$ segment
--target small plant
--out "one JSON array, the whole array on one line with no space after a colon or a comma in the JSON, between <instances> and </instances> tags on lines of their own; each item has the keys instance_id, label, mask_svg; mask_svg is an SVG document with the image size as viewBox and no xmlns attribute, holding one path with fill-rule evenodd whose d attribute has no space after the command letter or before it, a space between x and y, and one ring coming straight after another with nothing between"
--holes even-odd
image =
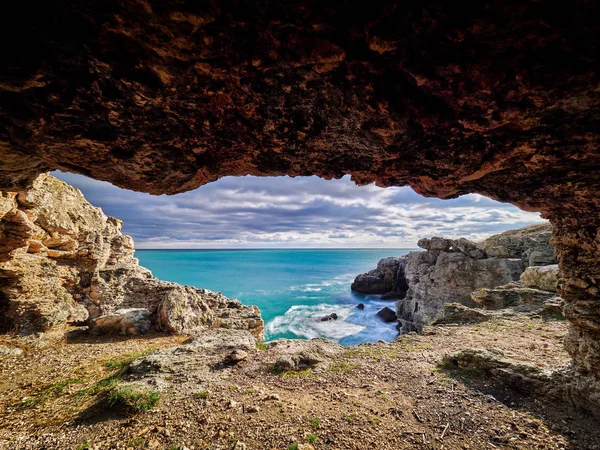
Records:
<instances>
[{"instance_id":1,"label":"small plant","mask_svg":"<svg viewBox=\"0 0 600 450\"><path fill-rule=\"evenodd\" d=\"M247 390L246 388L246 393L251 394L252 394L256 391L252 388L248 388Z\"/></svg>"},{"instance_id":2,"label":"small plant","mask_svg":"<svg viewBox=\"0 0 600 450\"><path fill-rule=\"evenodd\" d=\"M312 376L312 370L310 367L303 370L296 371L294 370L284 370L277 366L273 366L271 369L271 373L287 379L300 378L306 378Z\"/></svg>"},{"instance_id":3,"label":"small plant","mask_svg":"<svg viewBox=\"0 0 600 450\"><path fill-rule=\"evenodd\" d=\"M137 437L129 441L127 444L128 447L139 447L144 445L145 443L145 439L141 437Z\"/></svg>"},{"instance_id":4,"label":"small plant","mask_svg":"<svg viewBox=\"0 0 600 450\"><path fill-rule=\"evenodd\" d=\"M316 443L318 439L317 435L313 433L313 434L308 435L306 438L306 442L310 444L314 444Z\"/></svg>"},{"instance_id":5,"label":"small plant","mask_svg":"<svg viewBox=\"0 0 600 450\"><path fill-rule=\"evenodd\" d=\"M158 402L160 398L160 394L156 391L139 391L128 385L124 385L115 388L108 394L108 401L111 406L116 405L122 405L137 413L147 411L153 408Z\"/></svg>"},{"instance_id":6,"label":"small plant","mask_svg":"<svg viewBox=\"0 0 600 450\"><path fill-rule=\"evenodd\" d=\"M122 355L115 359L111 360L105 362L105 366L109 369L122 371L124 372L129 366L133 361L141 357L146 356L153 352L156 349L147 349L145 350Z\"/></svg>"},{"instance_id":7,"label":"small plant","mask_svg":"<svg viewBox=\"0 0 600 450\"><path fill-rule=\"evenodd\" d=\"M230 385L229 388L232 392L235 392L239 390L239 387L235 385Z\"/></svg>"},{"instance_id":8,"label":"small plant","mask_svg":"<svg viewBox=\"0 0 600 450\"><path fill-rule=\"evenodd\" d=\"M205 390L203 391L198 392L195 394L196 398L204 400L204 399L208 399L210 395L208 391Z\"/></svg>"},{"instance_id":9,"label":"small plant","mask_svg":"<svg viewBox=\"0 0 600 450\"><path fill-rule=\"evenodd\" d=\"M378 418L369 416L367 419L368 423L372 425L377 425L379 424L381 420Z\"/></svg>"},{"instance_id":10,"label":"small plant","mask_svg":"<svg viewBox=\"0 0 600 450\"><path fill-rule=\"evenodd\" d=\"M76 450L90 450L90 444L87 442L85 442L76 447Z\"/></svg>"},{"instance_id":11,"label":"small plant","mask_svg":"<svg viewBox=\"0 0 600 450\"><path fill-rule=\"evenodd\" d=\"M83 379L72 379L51 384L43 387L36 393L35 397L30 398L21 402L18 406L20 408L29 408L37 406L39 404L43 403L52 397L57 397L63 394L65 388L70 385L83 383Z\"/></svg>"},{"instance_id":12,"label":"small plant","mask_svg":"<svg viewBox=\"0 0 600 450\"><path fill-rule=\"evenodd\" d=\"M351 414L345 417L345 421L349 424L355 423L354 422L356 418L356 416L355 414Z\"/></svg>"},{"instance_id":13,"label":"small plant","mask_svg":"<svg viewBox=\"0 0 600 450\"><path fill-rule=\"evenodd\" d=\"M256 349L262 351L268 350L267 349L267 344L263 342L257 342L256 345Z\"/></svg>"},{"instance_id":14,"label":"small plant","mask_svg":"<svg viewBox=\"0 0 600 450\"><path fill-rule=\"evenodd\" d=\"M346 361L338 361L333 363L328 366L327 371L332 372L342 372L344 373L349 372L359 367L359 366L355 364L351 364Z\"/></svg>"},{"instance_id":15,"label":"small plant","mask_svg":"<svg viewBox=\"0 0 600 450\"><path fill-rule=\"evenodd\" d=\"M287 450L298 450L299 446L297 443L293 443L288 446Z\"/></svg>"},{"instance_id":16,"label":"small plant","mask_svg":"<svg viewBox=\"0 0 600 450\"><path fill-rule=\"evenodd\" d=\"M317 429L318 429L320 424L320 420L321 419L317 418L312 417L314 418L309 418L308 421L312 428L316 430Z\"/></svg>"}]
</instances>

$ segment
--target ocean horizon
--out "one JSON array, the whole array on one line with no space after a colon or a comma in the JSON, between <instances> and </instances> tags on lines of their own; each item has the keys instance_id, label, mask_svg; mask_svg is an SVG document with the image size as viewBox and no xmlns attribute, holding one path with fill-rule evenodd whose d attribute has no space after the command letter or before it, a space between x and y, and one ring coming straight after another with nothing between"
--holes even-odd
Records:
<instances>
[{"instance_id":1,"label":"ocean horizon","mask_svg":"<svg viewBox=\"0 0 600 450\"><path fill-rule=\"evenodd\" d=\"M324 338L346 345L356 345L367 342L392 341L397 335L396 323L386 323L376 316L377 311L386 306L394 308L394 301L380 299L378 295L366 295L351 291L350 286L356 275L373 269L381 258L392 256L400 256L414 250L413 248L279 248L244 248L240 249L137 249L136 255L141 265L150 269L157 278L182 284L221 292L228 297L239 299L243 304L259 306L265 325L265 341L281 338L296 339ZM321 322L320 318L333 313L338 314L338 320ZM362 311L356 307L359 303L366 305Z\"/></svg>"}]
</instances>

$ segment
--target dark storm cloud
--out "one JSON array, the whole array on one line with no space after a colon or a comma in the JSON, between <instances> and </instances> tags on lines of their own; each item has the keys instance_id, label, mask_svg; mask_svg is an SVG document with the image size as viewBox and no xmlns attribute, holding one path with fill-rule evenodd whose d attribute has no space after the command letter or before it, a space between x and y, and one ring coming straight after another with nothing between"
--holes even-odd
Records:
<instances>
[{"instance_id":1,"label":"dark storm cloud","mask_svg":"<svg viewBox=\"0 0 600 450\"><path fill-rule=\"evenodd\" d=\"M244 247L286 246L297 247L324 246L356 246L414 247L420 237L439 235L451 237L465 236L472 239L479 239L490 234L540 221L537 214L523 212L513 206L499 203L478 195L467 195L454 200L425 199L407 187L381 189L372 185L358 187L346 177L340 180L324 180L314 177L291 178L287 177L227 177L193 191L173 196L155 196L123 190L106 183L71 174L55 173L57 177L79 188L91 203L102 208L104 212L124 220L124 232L133 236L139 248L184 247Z\"/></svg>"}]
</instances>

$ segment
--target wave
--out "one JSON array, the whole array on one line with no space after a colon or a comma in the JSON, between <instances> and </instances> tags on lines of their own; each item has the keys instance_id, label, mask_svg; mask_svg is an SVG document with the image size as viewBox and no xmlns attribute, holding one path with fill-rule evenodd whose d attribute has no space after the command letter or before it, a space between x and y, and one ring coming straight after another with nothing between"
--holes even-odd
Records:
<instances>
[{"instance_id":1,"label":"wave","mask_svg":"<svg viewBox=\"0 0 600 450\"><path fill-rule=\"evenodd\" d=\"M319 292L323 290L323 288L330 288L332 287L338 289L342 287L346 290L354 279L354 274L343 274L333 277L332 279L319 282L320 283L306 283L306 284L290 286L288 289L289 291L312 292Z\"/></svg>"},{"instance_id":2,"label":"wave","mask_svg":"<svg viewBox=\"0 0 600 450\"><path fill-rule=\"evenodd\" d=\"M354 309L354 306L346 305L317 304L319 305L296 305L291 307L284 315L275 317L267 323L265 328L267 340L274 336L290 334L291 333L299 337L307 339L318 338L325 338L336 342L343 338L359 333L365 329L364 326L347 322L346 320ZM338 320L328 321L320 321L321 317L334 313L338 315Z\"/></svg>"}]
</instances>

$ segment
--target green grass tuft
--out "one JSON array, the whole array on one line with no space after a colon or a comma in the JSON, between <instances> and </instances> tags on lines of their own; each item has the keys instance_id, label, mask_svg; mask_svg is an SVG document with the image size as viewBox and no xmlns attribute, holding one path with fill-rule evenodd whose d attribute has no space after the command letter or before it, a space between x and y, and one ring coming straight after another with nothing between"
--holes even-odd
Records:
<instances>
[{"instance_id":1,"label":"green grass tuft","mask_svg":"<svg viewBox=\"0 0 600 450\"><path fill-rule=\"evenodd\" d=\"M318 429L320 424L320 419L318 418L314 418L314 417L308 419L308 422L314 430Z\"/></svg>"},{"instance_id":2,"label":"green grass tuft","mask_svg":"<svg viewBox=\"0 0 600 450\"><path fill-rule=\"evenodd\" d=\"M112 406L119 405L124 406L136 413L148 411L154 407L158 402L160 398L159 392L155 391L146 391L136 390L132 387L128 385L122 385L115 388L108 393L108 403Z\"/></svg>"},{"instance_id":3,"label":"green grass tuft","mask_svg":"<svg viewBox=\"0 0 600 450\"><path fill-rule=\"evenodd\" d=\"M199 399L208 399L210 395L211 394L207 391L200 391L195 394L195 397Z\"/></svg>"}]
</instances>

